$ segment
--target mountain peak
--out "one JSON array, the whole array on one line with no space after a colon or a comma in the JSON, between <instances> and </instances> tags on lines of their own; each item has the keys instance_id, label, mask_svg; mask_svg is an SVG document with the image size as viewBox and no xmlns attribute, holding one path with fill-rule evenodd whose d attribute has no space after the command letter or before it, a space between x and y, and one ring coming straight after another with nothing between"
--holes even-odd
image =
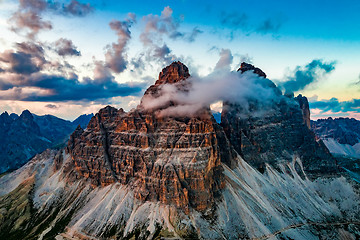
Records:
<instances>
[{"instance_id":1,"label":"mountain peak","mask_svg":"<svg viewBox=\"0 0 360 240\"><path fill-rule=\"evenodd\" d=\"M242 74L243 73L247 71L252 71L256 74L257 74L261 77L262 77L266 78L266 74L259 68L258 68L251 64L245 63L247 62L242 62L240 67L237 71L239 72L240 70Z\"/></svg>"},{"instance_id":2,"label":"mountain peak","mask_svg":"<svg viewBox=\"0 0 360 240\"><path fill-rule=\"evenodd\" d=\"M168 66L162 69L162 70L159 75L159 79L156 81L155 85L165 84L166 83L170 83L170 84L178 82L184 80L190 76L188 68L182 63L179 61L175 61Z\"/></svg>"},{"instance_id":3,"label":"mountain peak","mask_svg":"<svg viewBox=\"0 0 360 240\"><path fill-rule=\"evenodd\" d=\"M189 71L187 67L182 63L179 61L175 61L168 66L162 69L162 70L159 74L159 79L145 91L144 96L150 95L154 97L159 97L159 89L165 84L177 84L178 89L185 89L189 82L185 81L183 81L189 77L190 77ZM142 98L140 105L141 107L143 104L143 100Z\"/></svg>"},{"instance_id":4,"label":"mountain peak","mask_svg":"<svg viewBox=\"0 0 360 240\"><path fill-rule=\"evenodd\" d=\"M25 110L21 113L20 118L23 119L27 119L32 120L33 118L33 116L29 110Z\"/></svg>"}]
</instances>

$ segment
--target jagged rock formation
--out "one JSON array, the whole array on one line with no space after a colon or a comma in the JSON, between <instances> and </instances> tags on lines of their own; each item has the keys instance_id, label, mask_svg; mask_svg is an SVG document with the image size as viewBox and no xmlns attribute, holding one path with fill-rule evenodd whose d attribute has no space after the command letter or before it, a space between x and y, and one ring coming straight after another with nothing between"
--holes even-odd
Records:
<instances>
[{"instance_id":1,"label":"jagged rock formation","mask_svg":"<svg viewBox=\"0 0 360 240\"><path fill-rule=\"evenodd\" d=\"M16 169L24 164L36 154L41 152L48 148L56 148L63 147L64 143L68 140L69 135L73 132L80 120L76 120L73 122L67 121L50 115L38 116L29 112L27 109L19 116L13 113L9 115L7 112L1 113L0 118L0 174L6 171ZM86 125L86 118L81 122L82 126ZM87 117L89 121L91 119Z\"/></svg>"},{"instance_id":2,"label":"jagged rock formation","mask_svg":"<svg viewBox=\"0 0 360 240\"><path fill-rule=\"evenodd\" d=\"M330 117L326 119L319 119L316 121L311 121L311 128L315 133L317 137L323 141L330 151L334 154L352 157L360 158L360 121L353 118L332 118Z\"/></svg>"},{"instance_id":3,"label":"jagged rock formation","mask_svg":"<svg viewBox=\"0 0 360 240\"><path fill-rule=\"evenodd\" d=\"M306 97L299 94L295 99L299 104L303 114L303 122L310 130L311 128L310 112L309 103Z\"/></svg>"},{"instance_id":4,"label":"jagged rock formation","mask_svg":"<svg viewBox=\"0 0 360 240\"><path fill-rule=\"evenodd\" d=\"M231 147L226 146L226 139L224 134L213 118L209 110L205 109L195 117L185 117L179 118L157 116L155 111L144 110L141 105L136 109L127 113L109 106L100 110L90 122L87 129L82 134L75 130L68 145L68 150L73 159L77 175L91 179L91 184L105 186L117 182L126 185L134 186L137 198L141 200L153 200L187 209L191 207L200 211L211 207L218 192L224 187L224 180L222 174L221 162L230 162L232 157ZM185 80L189 75L187 67L179 62L174 62L160 73L158 81L146 91L146 95L150 94L156 97L159 92L158 88L163 84L175 84Z\"/></svg>"},{"instance_id":5,"label":"jagged rock formation","mask_svg":"<svg viewBox=\"0 0 360 240\"><path fill-rule=\"evenodd\" d=\"M265 165L270 164L275 167L279 164L288 162L292 162L295 156L301 158L305 172L311 175L315 176L327 174L332 174L337 171L335 161L327 149L321 141L317 142L313 133L309 128L310 118L309 104L306 98L300 95L295 98L284 96L270 80L266 79L259 79L259 83L273 90L274 99L270 102L264 104L255 99L249 99L249 110L236 103L228 102L224 102L221 120L221 125L234 148L247 162L261 171L264 171ZM250 70L262 77L266 76L261 70L249 64L243 63L238 71L242 73Z\"/></svg>"},{"instance_id":6,"label":"jagged rock formation","mask_svg":"<svg viewBox=\"0 0 360 240\"><path fill-rule=\"evenodd\" d=\"M247 71L253 71L253 72L261 77L262 77L266 78L266 74L260 69L256 67L251 64L250 64L243 62L242 61L240 68L236 71L243 73Z\"/></svg>"},{"instance_id":7,"label":"jagged rock formation","mask_svg":"<svg viewBox=\"0 0 360 240\"><path fill-rule=\"evenodd\" d=\"M317 144L306 125L306 113L293 98L284 97L272 82L265 78L258 78L259 84L272 89L281 101L273 101L270 105L262 106L266 114L258 115L259 103L250 98L249 106L254 115L248 114L245 119L241 106L226 102L223 117L223 128L217 124L208 107L201 108L194 116L164 116L158 113L168 107L177 105L177 101L170 101L153 108L145 107L145 101L161 97L163 87L168 84L180 91L188 91L191 87L186 80L189 76L187 68L178 61L163 70L157 82L146 91L140 105L130 112L108 106L100 110L91 120L85 130L79 127L72 134L66 148L59 151L49 150L35 157L21 169L0 178L0 239L159 239L164 238L181 239L265 239L269 238L290 239L318 239L319 235L328 239L344 236L356 238L360 237L359 207L360 199L352 181L339 176L329 176L328 171L319 171L317 164L329 170L333 165L326 152ZM254 168L249 156L263 165L264 175ZM317 174L318 178L312 181L307 178L308 173ZM19 221L21 211L27 214ZM278 148L283 148L286 153L281 152ZM301 134L302 139L294 134Z\"/></svg>"}]
</instances>

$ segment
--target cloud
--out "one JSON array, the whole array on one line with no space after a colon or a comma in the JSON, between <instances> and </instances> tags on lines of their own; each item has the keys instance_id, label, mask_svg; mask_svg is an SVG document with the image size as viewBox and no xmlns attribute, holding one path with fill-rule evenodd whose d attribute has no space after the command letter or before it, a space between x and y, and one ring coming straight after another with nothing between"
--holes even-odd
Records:
<instances>
[{"instance_id":1,"label":"cloud","mask_svg":"<svg viewBox=\"0 0 360 240\"><path fill-rule=\"evenodd\" d=\"M29 42L16 43L16 51L12 50L7 50L1 53L0 54L0 65L3 71L1 72L7 72L19 74L30 74L41 71L47 62L44 56L44 51L43 47L38 44Z\"/></svg>"},{"instance_id":2,"label":"cloud","mask_svg":"<svg viewBox=\"0 0 360 240\"><path fill-rule=\"evenodd\" d=\"M240 29L244 30L248 28L249 26L249 18L247 14L243 13L232 12L228 13L226 12L222 12L220 16L220 22L222 25L230 27L234 29Z\"/></svg>"},{"instance_id":3,"label":"cloud","mask_svg":"<svg viewBox=\"0 0 360 240\"><path fill-rule=\"evenodd\" d=\"M252 33L267 34L272 34L277 33L285 22L286 18L281 15L272 16L264 20L255 19L251 19L246 13L240 13L235 11L233 12L222 12L220 16L220 24L225 27L231 29L230 36L231 41L239 30L240 31L249 37Z\"/></svg>"},{"instance_id":4,"label":"cloud","mask_svg":"<svg viewBox=\"0 0 360 240\"><path fill-rule=\"evenodd\" d=\"M17 32L26 31L27 35L30 39L34 39L40 30L51 30L53 27L51 22L43 20L41 16L43 12L47 11L51 11L57 14L68 15L81 17L86 15L93 11L94 8L88 3L86 4L81 3L75 0L73 0L68 4L61 4L56 1L34 0L20 0L18 10L14 12L9 21L11 31Z\"/></svg>"},{"instance_id":5,"label":"cloud","mask_svg":"<svg viewBox=\"0 0 360 240\"><path fill-rule=\"evenodd\" d=\"M61 56L80 56L81 54L73 44L74 43L70 40L62 38L59 38L55 43L55 51Z\"/></svg>"},{"instance_id":6,"label":"cloud","mask_svg":"<svg viewBox=\"0 0 360 240\"><path fill-rule=\"evenodd\" d=\"M56 105L52 104L48 104L44 106L47 108L54 109L56 109L59 107Z\"/></svg>"},{"instance_id":7,"label":"cloud","mask_svg":"<svg viewBox=\"0 0 360 240\"><path fill-rule=\"evenodd\" d=\"M226 69L230 70L230 66L232 63L233 59L233 55L231 53L230 49L221 49L220 54L220 58L217 63L215 67L216 70L221 69Z\"/></svg>"},{"instance_id":8,"label":"cloud","mask_svg":"<svg viewBox=\"0 0 360 240\"><path fill-rule=\"evenodd\" d=\"M315 59L304 67L298 66L293 72L291 76L288 76L286 81L279 84L285 89L286 93L292 93L303 89L309 85L322 79L325 77L335 69L336 61L329 62L325 62L319 59Z\"/></svg>"},{"instance_id":9,"label":"cloud","mask_svg":"<svg viewBox=\"0 0 360 240\"><path fill-rule=\"evenodd\" d=\"M160 16L151 14L143 17L143 21L145 22L145 27L143 32L141 33L140 38L141 42L146 46L156 44L153 42L162 40L162 35L166 35L172 39L182 38L185 34L178 31L179 26L179 22L173 18L172 13L173 15L173 11L168 5L162 11Z\"/></svg>"},{"instance_id":10,"label":"cloud","mask_svg":"<svg viewBox=\"0 0 360 240\"><path fill-rule=\"evenodd\" d=\"M138 59L133 59L132 62L134 65L138 65L145 61L149 62L154 61L161 64L168 64L178 58L173 54L171 52L171 50L168 45L164 41L164 36L172 40L181 40L189 42L194 42L198 35L204 32L197 28L198 27L193 28L191 32L184 32L179 30L180 26L180 20L175 18L173 15L173 10L168 6L163 9L160 15L149 14L141 19L144 24L144 28L140 36L140 40L143 45L145 50L143 54L140 55Z\"/></svg>"},{"instance_id":11,"label":"cloud","mask_svg":"<svg viewBox=\"0 0 360 240\"><path fill-rule=\"evenodd\" d=\"M187 79L188 85L184 87L181 83L177 84L166 84L161 87L160 92L160 97L156 97L149 95L145 95L141 102L141 106L147 109L155 110L160 116L190 116L198 114L200 109L207 108L212 104L221 101L238 102L244 109L244 111L249 110L249 99L259 101L263 106L263 110L272 103L279 100L282 95L278 95L274 89L267 86L267 79L261 78L252 72L246 72L242 74L238 72L231 72L227 70L218 70L204 77L191 77ZM172 102L177 104L168 104Z\"/></svg>"},{"instance_id":12,"label":"cloud","mask_svg":"<svg viewBox=\"0 0 360 240\"><path fill-rule=\"evenodd\" d=\"M265 20L256 28L256 32L264 34L271 33L277 33L281 27L283 23L283 22L278 19L273 19L269 18Z\"/></svg>"},{"instance_id":13,"label":"cloud","mask_svg":"<svg viewBox=\"0 0 360 240\"><path fill-rule=\"evenodd\" d=\"M165 64L169 64L170 62L174 60L175 56L173 55L171 55L171 51L169 47L165 44L161 47L158 46L154 46L153 53L152 57L156 59L158 59L162 60Z\"/></svg>"},{"instance_id":14,"label":"cloud","mask_svg":"<svg viewBox=\"0 0 360 240\"><path fill-rule=\"evenodd\" d=\"M204 32L200 30L196 27L194 28L193 28L192 32L189 34L188 35L186 39L189 42L194 42L198 35Z\"/></svg>"},{"instance_id":15,"label":"cloud","mask_svg":"<svg viewBox=\"0 0 360 240\"><path fill-rule=\"evenodd\" d=\"M117 43L113 43L106 53L105 56L106 61L106 65L115 73L119 73L123 72L126 68L128 63L126 53L126 46L128 42L131 38L130 28L136 20L136 15L132 13L128 13L128 18L124 21L118 21L114 20L110 22L110 28L115 31L118 37Z\"/></svg>"},{"instance_id":16,"label":"cloud","mask_svg":"<svg viewBox=\"0 0 360 240\"><path fill-rule=\"evenodd\" d=\"M91 101L112 98L110 97L137 95L142 91L144 84L142 83L125 83L121 84L115 81L111 78L103 79L94 79L94 80L87 78L80 82L77 78L68 78L58 75L52 75L40 73L35 73L28 76L15 76L9 83L8 78L0 77L0 86L7 85L7 89L0 94L0 99L3 100L39 101L50 101L54 102L61 101L79 101L84 100Z\"/></svg>"},{"instance_id":17,"label":"cloud","mask_svg":"<svg viewBox=\"0 0 360 240\"><path fill-rule=\"evenodd\" d=\"M310 108L315 109L320 109L322 113L329 111L336 113L341 112L355 112L360 113L360 99L354 99L347 101L340 101L336 98L332 98L328 100L318 100L312 101L308 104L310 104Z\"/></svg>"},{"instance_id":18,"label":"cloud","mask_svg":"<svg viewBox=\"0 0 360 240\"><path fill-rule=\"evenodd\" d=\"M29 38L33 39L37 34L40 30L50 30L52 29L52 25L50 21L45 21L35 12L30 12L32 11L27 12L17 11L12 16L8 22L12 25L11 30L15 32L19 32L26 29L29 30L28 35Z\"/></svg>"},{"instance_id":19,"label":"cloud","mask_svg":"<svg viewBox=\"0 0 360 240\"><path fill-rule=\"evenodd\" d=\"M66 15L67 14L74 16L82 17L87 15L92 12L93 12L94 8L88 3L85 4L75 0L72 0L68 5L64 5L63 7L63 11Z\"/></svg>"}]
</instances>

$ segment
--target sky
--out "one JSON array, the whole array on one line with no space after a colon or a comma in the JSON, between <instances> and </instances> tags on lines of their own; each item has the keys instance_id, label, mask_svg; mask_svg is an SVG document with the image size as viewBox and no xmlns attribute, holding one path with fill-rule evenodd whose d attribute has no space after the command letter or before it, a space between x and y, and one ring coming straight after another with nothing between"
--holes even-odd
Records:
<instances>
[{"instance_id":1,"label":"sky","mask_svg":"<svg viewBox=\"0 0 360 240\"><path fill-rule=\"evenodd\" d=\"M0 0L0 112L5 111L19 113L26 109L38 115L49 114L71 120L84 113L95 113L102 107L110 105L127 110L136 107L146 88L155 82L161 69L173 61L181 61L188 66L191 75L207 76L221 66L232 71L237 70L244 60L262 69L283 91L307 96L310 103L312 119L345 116L360 119L360 41L360 0L331 1L320 0L278 1L243 0L235 1L171 1L163 0L143 1L29 0Z\"/></svg>"}]
</instances>

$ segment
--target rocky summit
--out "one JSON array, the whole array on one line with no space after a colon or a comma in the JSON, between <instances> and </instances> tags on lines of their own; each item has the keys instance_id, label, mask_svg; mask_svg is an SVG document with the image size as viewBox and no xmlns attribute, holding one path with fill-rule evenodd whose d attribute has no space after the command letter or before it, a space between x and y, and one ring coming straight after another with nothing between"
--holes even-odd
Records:
<instances>
[{"instance_id":1,"label":"rocky summit","mask_svg":"<svg viewBox=\"0 0 360 240\"><path fill-rule=\"evenodd\" d=\"M235 102L224 102L220 125L215 120L208 105L190 116L183 115L159 114L163 110L180 104L175 100L164 98L162 89L167 88L185 93L191 90L189 69L180 62L175 62L162 70L157 81L147 89L138 107L128 112L108 106L100 110L90 121L85 130L79 127L72 133L66 147L58 151L48 150L38 155L23 167L0 178L0 239L222 239L320 239L337 239L344 236L350 239L360 238L359 199L356 182L338 172L336 163L323 143L317 140L309 128L309 111L307 99L302 96L295 97L284 96L274 83L270 81L262 70L246 63L241 64L238 74L249 74L265 89L270 89L274 97L270 102L249 98L247 107ZM150 100L162 104L147 105Z\"/></svg>"},{"instance_id":2,"label":"rocky summit","mask_svg":"<svg viewBox=\"0 0 360 240\"><path fill-rule=\"evenodd\" d=\"M219 192L224 186L224 178L222 173L221 162L230 162L233 154L231 147L226 144L226 137L220 126L216 123L210 111L206 109L201 110L198 116L188 118L158 117L155 110L149 111L143 110L141 105L136 109L127 113L122 109L118 110L109 106L100 110L90 122L87 129L83 132L75 131L68 144L67 150L72 157L71 165L75 166L74 171L75 178L88 178L94 186L105 186L118 182L122 184L132 186L135 191L135 197L143 201L150 200L173 205L186 209L190 207L200 211L211 208ZM157 88L163 84L174 84L185 80L189 75L187 67L179 62L175 62L160 72L159 79L145 92L156 97L158 93Z\"/></svg>"},{"instance_id":3,"label":"rocky summit","mask_svg":"<svg viewBox=\"0 0 360 240\"><path fill-rule=\"evenodd\" d=\"M270 80L259 78L259 84L266 86L273 91L274 99L264 104L258 100L249 98L249 109L246 109L241 105L234 102L224 102L221 120L221 124L230 142L243 159L260 171L264 171L266 164L269 164L275 167L285 162L291 162L296 158L300 159L306 173L310 176L318 176L336 173L337 170L334 159L321 141L316 141L315 135L310 129L310 116L309 105L306 97L300 95L295 98L288 96L283 96L278 88ZM267 77L261 70L249 64L243 63L238 71L243 74L247 71L252 71L262 77ZM300 166L297 164L296 169L301 170Z\"/></svg>"}]
</instances>

